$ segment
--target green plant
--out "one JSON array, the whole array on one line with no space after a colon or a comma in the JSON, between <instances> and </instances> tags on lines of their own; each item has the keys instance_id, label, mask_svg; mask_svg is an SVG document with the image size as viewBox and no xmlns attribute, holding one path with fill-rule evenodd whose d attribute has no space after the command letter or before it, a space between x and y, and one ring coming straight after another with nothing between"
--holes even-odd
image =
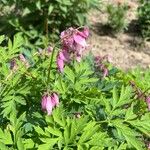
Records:
<instances>
[{"instance_id":1,"label":"green plant","mask_svg":"<svg viewBox=\"0 0 150 150\"><path fill-rule=\"evenodd\" d=\"M22 32L25 37L30 40L30 42L41 46L41 43L43 43L42 39L44 39L46 34L46 37L50 37L50 41L54 43L54 39L57 39L58 37L59 32L70 26L80 26L86 23L87 19L86 15L91 8L97 6L98 1L96 0L91 1L91 0L53 0L26 0L20 1L12 0L6 1L8 0L2 0L1 5L0 3L1 9L1 19L0 26L1 26L0 30L0 34L4 34L13 35L17 32Z\"/></svg>"},{"instance_id":2,"label":"green plant","mask_svg":"<svg viewBox=\"0 0 150 150\"><path fill-rule=\"evenodd\" d=\"M126 15L128 10L128 6L126 4L122 4L122 3L120 4L108 4L107 9L108 16L108 20L107 23L110 28L112 28L112 31L115 32L119 32L127 29L128 24L126 19Z\"/></svg>"},{"instance_id":3,"label":"green plant","mask_svg":"<svg viewBox=\"0 0 150 150\"><path fill-rule=\"evenodd\" d=\"M150 38L150 1L147 0L143 1L145 0L141 0L140 3L140 5L138 9L138 21L141 33L144 39L149 40Z\"/></svg>"},{"instance_id":4,"label":"green plant","mask_svg":"<svg viewBox=\"0 0 150 150\"><path fill-rule=\"evenodd\" d=\"M94 62L94 56L90 54L90 55L78 61L72 57L74 51L78 51L79 45L71 52L69 61L67 61L60 54L62 48L57 43L51 52L48 52L46 48L41 52L33 51L35 50L29 51L24 44L24 39L21 34L16 34L12 41L4 36L0 36L0 113L0 150L27 150L25 149L46 150L108 150L112 149L117 150L127 149L140 150L146 150L150 139L150 113L146 103L143 98L137 96L134 88L129 81L133 80L141 90L146 90L147 96L150 92L148 83L149 79L149 70L145 72L145 76L140 72L124 73L107 62L106 68L108 72L107 76L102 76L103 70L98 69ZM59 106L53 106L53 109L51 113L45 112L45 109L41 110L40 104L46 105L46 110L50 108L49 105L52 100L53 102L51 95L55 92L59 97ZM57 68L56 61L61 58L66 61L62 73ZM83 36L85 31L80 32L72 28L68 30L75 31L74 36ZM48 97L46 104L43 95ZM84 39L79 41L86 45ZM20 55L21 53L24 56L24 60ZM103 62L99 63L101 67ZM68 44L69 47L72 42Z\"/></svg>"}]
</instances>

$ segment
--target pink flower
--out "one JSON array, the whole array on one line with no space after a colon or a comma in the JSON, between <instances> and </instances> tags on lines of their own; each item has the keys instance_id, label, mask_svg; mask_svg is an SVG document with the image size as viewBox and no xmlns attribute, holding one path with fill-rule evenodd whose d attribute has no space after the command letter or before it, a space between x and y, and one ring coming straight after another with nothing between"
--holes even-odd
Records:
<instances>
[{"instance_id":1,"label":"pink flower","mask_svg":"<svg viewBox=\"0 0 150 150\"><path fill-rule=\"evenodd\" d=\"M103 77L104 79L107 75L108 77L108 70L109 69L105 68L103 70Z\"/></svg>"},{"instance_id":2,"label":"pink flower","mask_svg":"<svg viewBox=\"0 0 150 150\"><path fill-rule=\"evenodd\" d=\"M47 102L46 100L46 105L45 109L46 109L48 115L51 115L53 107L53 104L50 96L49 96L46 98Z\"/></svg>"},{"instance_id":3,"label":"pink flower","mask_svg":"<svg viewBox=\"0 0 150 150\"><path fill-rule=\"evenodd\" d=\"M49 46L48 45L47 52L50 53L51 53L53 49L53 47Z\"/></svg>"},{"instance_id":4,"label":"pink flower","mask_svg":"<svg viewBox=\"0 0 150 150\"><path fill-rule=\"evenodd\" d=\"M95 63L99 63L102 58L100 57L102 56L96 56L94 57Z\"/></svg>"},{"instance_id":5,"label":"pink flower","mask_svg":"<svg viewBox=\"0 0 150 150\"><path fill-rule=\"evenodd\" d=\"M60 51L58 55L59 59L66 60L65 56L63 51Z\"/></svg>"},{"instance_id":6,"label":"pink flower","mask_svg":"<svg viewBox=\"0 0 150 150\"><path fill-rule=\"evenodd\" d=\"M67 50L64 48L62 51L64 57L64 61L67 62L71 61L70 60L70 56Z\"/></svg>"},{"instance_id":7,"label":"pink flower","mask_svg":"<svg viewBox=\"0 0 150 150\"><path fill-rule=\"evenodd\" d=\"M47 112L48 115L51 115L52 113L52 111L54 107L59 105L59 98L57 94L56 93L52 93L52 95L49 95L47 94L42 97L41 106L43 111L46 112Z\"/></svg>"},{"instance_id":8,"label":"pink flower","mask_svg":"<svg viewBox=\"0 0 150 150\"><path fill-rule=\"evenodd\" d=\"M44 95L42 98L41 107L42 105L42 110L46 112L47 112L48 115L51 115L53 106L51 99L51 97L47 95Z\"/></svg>"},{"instance_id":9,"label":"pink flower","mask_svg":"<svg viewBox=\"0 0 150 150\"><path fill-rule=\"evenodd\" d=\"M18 57L11 60L10 63L10 69L14 71L16 71L18 69L17 60L17 59L21 61L25 66L27 69L29 67L29 63L28 62L24 56L23 54L19 54L19 56Z\"/></svg>"},{"instance_id":10,"label":"pink flower","mask_svg":"<svg viewBox=\"0 0 150 150\"><path fill-rule=\"evenodd\" d=\"M149 111L150 109L150 96L149 97L148 96L146 100L148 107Z\"/></svg>"},{"instance_id":11,"label":"pink flower","mask_svg":"<svg viewBox=\"0 0 150 150\"><path fill-rule=\"evenodd\" d=\"M85 27L83 31L82 32L78 32L78 35L79 33L82 37L87 38L89 35L89 28Z\"/></svg>"},{"instance_id":12,"label":"pink flower","mask_svg":"<svg viewBox=\"0 0 150 150\"><path fill-rule=\"evenodd\" d=\"M29 63L28 62L24 56L25 55L21 54L19 56L19 60L23 63L24 63L27 68L29 67Z\"/></svg>"},{"instance_id":13,"label":"pink flower","mask_svg":"<svg viewBox=\"0 0 150 150\"><path fill-rule=\"evenodd\" d=\"M76 58L76 59L79 63L81 60L81 55L77 55Z\"/></svg>"},{"instance_id":14,"label":"pink flower","mask_svg":"<svg viewBox=\"0 0 150 150\"><path fill-rule=\"evenodd\" d=\"M58 70L62 73L64 68L64 61L65 60L61 59L62 58L58 56L57 59L57 66Z\"/></svg>"},{"instance_id":15,"label":"pink flower","mask_svg":"<svg viewBox=\"0 0 150 150\"><path fill-rule=\"evenodd\" d=\"M65 50L63 50L58 53L57 60L57 67L60 72L63 72L64 66L64 62L69 62L70 61L70 57L67 51L68 50L63 49Z\"/></svg>"},{"instance_id":16,"label":"pink flower","mask_svg":"<svg viewBox=\"0 0 150 150\"><path fill-rule=\"evenodd\" d=\"M81 60L83 51L87 48L87 45L86 40L89 35L89 31L88 28L85 27L82 31L80 31L77 29L75 29L71 27L71 28L68 29L62 32L61 31L60 39L61 37L62 46L62 50L58 53L57 60L57 66L59 71L62 72L63 72L63 67L64 69L65 62L69 63L71 59L75 58L79 63Z\"/></svg>"},{"instance_id":17,"label":"pink flower","mask_svg":"<svg viewBox=\"0 0 150 150\"><path fill-rule=\"evenodd\" d=\"M22 62L26 62L26 60L23 54L21 54L20 53L19 58Z\"/></svg>"},{"instance_id":18,"label":"pink flower","mask_svg":"<svg viewBox=\"0 0 150 150\"><path fill-rule=\"evenodd\" d=\"M74 41L73 37L73 33L75 29L74 30L71 26L70 28L62 32L61 33L60 37L62 41L62 45L70 49L72 49Z\"/></svg>"},{"instance_id":19,"label":"pink flower","mask_svg":"<svg viewBox=\"0 0 150 150\"><path fill-rule=\"evenodd\" d=\"M18 67L17 68L16 60L14 59L10 61L10 69L14 71L16 71Z\"/></svg>"},{"instance_id":20,"label":"pink flower","mask_svg":"<svg viewBox=\"0 0 150 150\"><path fill-rule=\"evenodd\" d=\"M85 28L81 31L80 31L77 29L75 29L71 27L71 28L68 29L62 32L60 36L62 43L62 48L65 53L67 53L64 55L68 55L70 59L71 56L76 57L78 57L78 58L75 59L79 61L79 56L79 54L81 58L83 52L87 47L87 45L86 40L89 35L89 31L88 28Z\"/></svg>"},{"instance_id":21,"label":"pink flower","mask_svg":"<svg viewBox=\"0 0 150 150\"><path fill-rule=\"evenodd\" d=\"M108 77L109 72L108 67L106 63L110 62L111 61L111 57L108 55L106 55L102 57L100 56L98 56L94 57L96 71L102 70L100 71L102 71L102 75L104 79L107 75Z\"/></svg>"},{"instance_id":22,"label":"pink flower","mask_svg":"<svg viewBox=\"0 0 150 150\"><path fill-rule=\"evenodd\" d=\"M74 33L73 38L75 42L75 45L79 46L77 45L79 44L83 49L86 48L87 45L86 42L85 38L79 34L75 34ZM76 47L77 46L75 46L75 47Z\"/></svg>"},{"instance_id":23,"label":"pink flower","mask_svg":"<svg viewBox=\"0 0 150 150\"><path fill-rule=\"evenodd\" d=\"M55 93L53 93L51 97L52 99L53 104L54 106L58 106L59 104L59 98L57 94Z\"/></svg>"}]
</instances>

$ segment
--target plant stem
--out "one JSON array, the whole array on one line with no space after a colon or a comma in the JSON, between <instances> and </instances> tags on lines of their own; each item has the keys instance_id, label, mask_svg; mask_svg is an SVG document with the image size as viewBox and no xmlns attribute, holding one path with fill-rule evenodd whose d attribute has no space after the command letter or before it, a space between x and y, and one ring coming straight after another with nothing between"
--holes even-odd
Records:
<instances>
[{"instance_id":1,"label":"plant stem","mask_svg":"<svg viewBox=\"0 0 150 150\"><path fill-rule=\"evenodd\" d=\"M103 120L101 121L97 121L97 123L108 123L108 121L107 120Z\"/></svg>"},{"instance_id":2,"label":"plant stem","mask_svg":"<svg viewBox=\"0 0 150 150\"><path fill-rule=\"evenodd\" d=\"M50 76L52 64L55 51L55 45L54 48L53 48L51 57L50 64L48 70L47 83L47 87L48 85L50 80Z\"/></svg>"}]
</instances>

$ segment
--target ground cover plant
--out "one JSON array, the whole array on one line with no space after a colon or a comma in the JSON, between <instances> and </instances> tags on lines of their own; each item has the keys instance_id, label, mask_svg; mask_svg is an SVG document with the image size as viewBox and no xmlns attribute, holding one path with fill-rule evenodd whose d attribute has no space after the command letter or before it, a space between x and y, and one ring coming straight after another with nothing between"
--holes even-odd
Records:
<instances>
[{"instance_id":1,"label":"ground cover plant","mask_svg":"<svg viewBox=\"0 0 150 150\"><path fill-rule=\"evenodd\" d=\"M150 84L149 80L150 70L144 71L138 69L125 73L110 64L111 58L107 55L102 57L98 56L96 57L91 54L87 56L82 55L88 48L86 41L89 35L89 30L87 27L73 28L71 27L61 33L58 42L51 46L40 49L32 49L32 51L25 45L23 36L19 33L14 36L13 41L4 36L0 36L0 102L0 125L0 149L5 150L29 150L31 149L46 150L119 150L125 149L132 150L147 150L149 146L150 136Z\"/></svg>"}]
</instances>

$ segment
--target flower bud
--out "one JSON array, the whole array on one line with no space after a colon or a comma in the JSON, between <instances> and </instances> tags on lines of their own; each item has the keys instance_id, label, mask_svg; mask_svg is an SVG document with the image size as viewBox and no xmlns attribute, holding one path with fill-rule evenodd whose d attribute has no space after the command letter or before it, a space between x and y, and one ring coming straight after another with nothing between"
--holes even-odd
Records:
<instances>
[{"instance_id":1,"label":"flower bud","mask_svg":"<svg viewBox=\"0 0 150 150\"><path fill-rule=\"evenodd\" d=\"M42 97L41 106L43 111L47 113L49 115L53 114L52 113L52 110L54 107L59 105L59 98L57 94L55 93L53 93L50 95L47 94Z\"/></svg>"}]
</instances>

